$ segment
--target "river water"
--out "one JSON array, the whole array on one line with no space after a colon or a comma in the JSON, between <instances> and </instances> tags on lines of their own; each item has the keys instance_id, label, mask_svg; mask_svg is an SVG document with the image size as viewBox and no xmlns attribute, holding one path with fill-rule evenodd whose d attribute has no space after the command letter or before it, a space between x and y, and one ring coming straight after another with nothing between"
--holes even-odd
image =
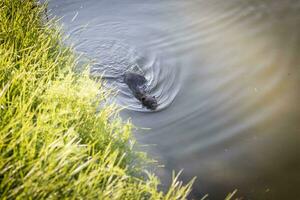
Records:
<instances>
[{"instance_id":1,"label":"river water","mask_svg":"<svg viewBox=\"0 0 300 200\"><path fill-rule=\"evenodd\" d=\"M162 178L164 186L168 183L172 170L183 170L182 180L186 181L197 175L191 198L201 197L209 192L209 199L221 199L229 192L238 189L238 195L248 199L300 199L300 108L299 104L300 90L300 0L294 0L166 0L162 1L118 0L50 0L51 13L60 17L66 33L78 52L95 63L90 71L93 76L103 75L107 80L107 87L115 87L121 91L114 101L128 108L121 112L124 119L131 118L136 126L151 128L150 130L136 130L136 137L141 144L149 144L145 149L165 167L156 173ZM159 103L158 112L149 112L134 99L125 85L120 81L120 77L127 70L140 71L148 80L149 92L158 98Z\"/></svg>"}]
</instances>

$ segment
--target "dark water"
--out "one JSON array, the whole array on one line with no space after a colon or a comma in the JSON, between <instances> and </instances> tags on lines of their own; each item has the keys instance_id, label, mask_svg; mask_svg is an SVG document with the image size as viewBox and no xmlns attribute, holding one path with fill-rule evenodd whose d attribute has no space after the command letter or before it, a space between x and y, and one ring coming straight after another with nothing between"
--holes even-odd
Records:
<instances>
[{"instance_id":1,"label":"dark water","mask_svg":"<svg viewBox=\"0 0 300 200\"><path fill-rule=\"evenodd\" d=\"M300 0L294 0L166 0L162 1L120 0L50 0L50 6L53 14L63 17L62 22L67 33L79 52L84 53L85 57L94 61L91 71L94 76L104 75L108 81L108 87L116 87L121 89L116 101L129 108L121 113L124 118L130 117L137 126L152 128L150 131L138 131L137 138L142 143L153 144L146 149L167 168L157 172L167 184L172 169L178 170L184 169L182 180L187 180L197 175L197 181L194 186L193 197L199 197L209 192L211 199L220 199L235 188L239 189L239 195L249 199L300 199L300 106L299 102L300 92ZM150 92L159 98L159 112L147 112L131 95L127 88L117 81L122 73L128 69L138 71L146 76Z\"/></svg>"}]
</instances>

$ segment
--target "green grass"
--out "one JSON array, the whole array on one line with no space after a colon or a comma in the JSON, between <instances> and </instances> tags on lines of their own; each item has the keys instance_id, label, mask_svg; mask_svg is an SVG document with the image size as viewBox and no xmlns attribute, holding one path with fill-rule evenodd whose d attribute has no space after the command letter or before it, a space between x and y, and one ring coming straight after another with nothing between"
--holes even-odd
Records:
<instances>
[{"instance_id":1,"label":"green grass","mask_svg":"<svg viewBox=\"0 0 300 200\"><path fill-rule=\"evenodd\" d=\"M38 6L34 0L1 0L0 5L0 199L141 199L186 199L191 189L192 182L185 185L178 181L178 176L174 176L173 182L165 193L158 191L159 183L158 178L146 171L147 159L144 153L134 150L135 142L131 133L132 125L128 122L123 122L118 115L119 107L105 103L109 92L102 89L100 84L90 80L87 74L79 75L73 72L77 59L72 50L63 44L61 33L54 20L47 22L44 16L44 7Z\"/></svg>"}]
</instances>

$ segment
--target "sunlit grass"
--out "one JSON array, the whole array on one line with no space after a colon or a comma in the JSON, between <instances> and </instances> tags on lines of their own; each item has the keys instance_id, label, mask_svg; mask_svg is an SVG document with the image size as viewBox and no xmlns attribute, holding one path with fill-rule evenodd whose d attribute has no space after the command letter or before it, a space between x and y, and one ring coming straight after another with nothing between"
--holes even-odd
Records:
<instances>
[{"instance_id":1,"label":"sunlit grass","mask_svg":"<svg viewBox=\"0 0 300 200\"><path fill-rule=\"evenodd\" d=\"M135 142L131 133L132 125L128 122L123 122L118 115L118 108L114 105L105 103L109 92L102 90L100 84L89 79L88 74L77 75L73 71L77 59L70 48L66 47L62 42L62 36L54 21L47 22L44 16L43 7L37 5L35 0L1 0L0 5L0 199L150 199L185 199L191 190L191 183L184 185L178 181L178 176L174 176L173 182L165 193L158 191L159 180L152 174L145 170L147 159L144 154L133 149Z\"/></svg>"}]
</instances>

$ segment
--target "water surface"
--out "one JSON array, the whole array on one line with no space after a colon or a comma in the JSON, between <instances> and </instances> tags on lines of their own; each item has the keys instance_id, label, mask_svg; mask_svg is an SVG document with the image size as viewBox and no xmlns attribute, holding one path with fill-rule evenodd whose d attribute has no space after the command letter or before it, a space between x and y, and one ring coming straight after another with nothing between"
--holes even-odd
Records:
<instances>
[{"instance_id":1,"label":"water surface","mask_svg":"<svg viewBox=\"0 0 300 200\"><path fill-rule=\"evenodd\" d=\"M300 108L299 104L300 62L300 1L296 0L281 1L277 0L168 0L162 1L118 0L50 0L50 6L53 14L63 17L61 21L67 34L70 35L70 41L75 44L76 50L95 62L90 72L95 76L104 75L108 81L108 87L116 87L121 90L115 101L128 108L121 113L124 118L130 117L137 126L152 128L150 131L138 131L137 138L141 143L154 144L146 149L164 165L165 169L157 172L167 185L172 169L184 170L182 179L186 181L197 175L192 196L197 198L209 192L211 199L220 199L235 188L239 188L239 195L249 199L298 199L300 195L300 161L299 157L300 135ZM129 90L118 79L127 69L141 72L148 80L149 91L159 99L159 112L148 112L132 96Z\"/></svg>"}]
</instances>

